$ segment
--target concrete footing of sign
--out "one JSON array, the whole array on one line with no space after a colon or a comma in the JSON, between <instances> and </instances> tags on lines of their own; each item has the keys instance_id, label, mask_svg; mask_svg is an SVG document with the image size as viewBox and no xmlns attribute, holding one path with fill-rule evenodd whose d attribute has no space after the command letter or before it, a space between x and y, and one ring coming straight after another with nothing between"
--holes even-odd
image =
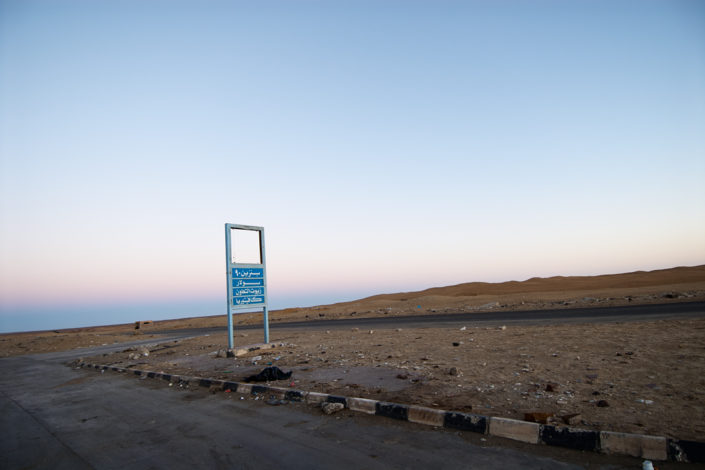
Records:
<instances>
[{"instance_id":1,"label":"concrete footing of sign","mask_svg":"<svg viewBox=\"0 0 705 470\"><path fill-rule=\"evenodd\" d=\"M260 350L266 350L273 349L284 346L284 343L273 343L260 343L249 345L243 346L238 348L234 348L228 351L233 355L229 357L240 357L249 353L254 352Z\"/></svg>"}]
</instances>

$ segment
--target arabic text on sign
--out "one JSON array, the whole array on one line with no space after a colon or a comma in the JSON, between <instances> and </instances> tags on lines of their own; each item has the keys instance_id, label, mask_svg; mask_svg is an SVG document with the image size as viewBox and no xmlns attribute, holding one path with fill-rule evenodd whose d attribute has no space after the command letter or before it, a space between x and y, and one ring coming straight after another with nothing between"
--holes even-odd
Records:
<instances>
[{"instance_id":1,"label":"arabic text on sign","mask_svg":"<svg viewBox=\"0 0 705 470\"><path fill-rule=\"evenodd\" d=\"M232 283L232 287L264 287L264 279L233 279Z\"/></svg>"},{"instance_id":2,"label":"arabic text on sign","mask_svg":"<svg viewBox=\"0 0 705 470\"><path fill-rule=\"evenodd\" d=\"M258 288L237 288L233 289L233 296L235 297L239 296L256 295L264 295L264 288L260 287Z\"/></svg>"},{"instance_id":3,"label":"arabic text on sign","mask_svg":"<svg viewBox=\"0 0 705 470\"><path fill-rule=\"evenodd\" d=\"M255 304L264 303L264 297L258 296L250 296L248 297L235 297L233 300L235 305L250 305Z\"/></svg>"},{"instance_id":4,"label":"arabic text on sign","mask_svg":"<svg viewBox=\"0 0 705 470\"><path fill-rule=\"evenodd\" d=\"M232 268L232 278L236 279L264 278L264 272L263 268Z\"/></svg>"}]
</instances>

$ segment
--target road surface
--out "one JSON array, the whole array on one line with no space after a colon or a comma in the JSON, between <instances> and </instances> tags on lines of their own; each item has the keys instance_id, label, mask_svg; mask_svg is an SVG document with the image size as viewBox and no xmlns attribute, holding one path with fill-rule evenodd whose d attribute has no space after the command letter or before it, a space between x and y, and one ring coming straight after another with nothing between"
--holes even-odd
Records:
<instances>
[{"instance_id":1,"label":"road surface","mask_svg":"<svg viewBox=\"0 0 705 470\"><path fill-rule=\"evenodd\" d=\"M320 330L356 327L363 329L405 328L424 327L454 327L458 326L479 327L486 327L506 325L540 325L574 323L622 322L705 317L705 302L687 302L666 304L613 307L601 307L522 311L505 311L474 313L459 313L385 317L371 318L319 319L307 321L285 322L270 322L270 329L297 329ZM144 334L163 334L196 335L222 333L223 327L193 328L173 330L145 330ZM251 330L262 329L261 325L236 325L237 330Z\"/></svg>"}]
</instances>

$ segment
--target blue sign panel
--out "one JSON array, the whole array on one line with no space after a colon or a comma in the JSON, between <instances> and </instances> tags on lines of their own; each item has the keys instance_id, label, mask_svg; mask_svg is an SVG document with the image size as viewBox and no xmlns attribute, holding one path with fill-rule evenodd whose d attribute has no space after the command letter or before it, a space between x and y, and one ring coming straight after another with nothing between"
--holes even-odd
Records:
<instances>
[{"instance_id":1,"label":"blue sign panel","mask_svg":"<svg viewBox=\"0 0 705 470\"><path fill-rule=\"evenodd\" d=\"M239 268L232 268L231 274L232 276L232 294L234 306L259 306L265 304L265 299L264 268Z\"/></svg>"}]
</instances>

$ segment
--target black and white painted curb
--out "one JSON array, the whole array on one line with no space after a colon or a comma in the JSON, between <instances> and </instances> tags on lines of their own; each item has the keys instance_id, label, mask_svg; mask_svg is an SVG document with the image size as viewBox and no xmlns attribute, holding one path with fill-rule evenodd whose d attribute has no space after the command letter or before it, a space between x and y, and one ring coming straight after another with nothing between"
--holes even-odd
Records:
<instances>
[{"instance_id":1,"label":"black and white painted curb","mask_svg":"<svg viewBox=\"0 0 705 470\"><path fill-rule=\"evenodd\" d=\"M681 462L705 463L705 442L672 439L664 437L604 431L587 430L565 426L548 425L512 419L434 409L418 406L376 401L371 399L348 397L262 385L162 373L81 362L73 365L77 367L131 374L144 378L159 379L182 385L196 385L202 387L213 387L218 390L256 396L266 395L277 399L304 402L311 404L338 403L353 411L427 425L496 436L533 444L543 444L587 451L624 455L653 460L671 460Z\"/></svg>"}]
</instances>

